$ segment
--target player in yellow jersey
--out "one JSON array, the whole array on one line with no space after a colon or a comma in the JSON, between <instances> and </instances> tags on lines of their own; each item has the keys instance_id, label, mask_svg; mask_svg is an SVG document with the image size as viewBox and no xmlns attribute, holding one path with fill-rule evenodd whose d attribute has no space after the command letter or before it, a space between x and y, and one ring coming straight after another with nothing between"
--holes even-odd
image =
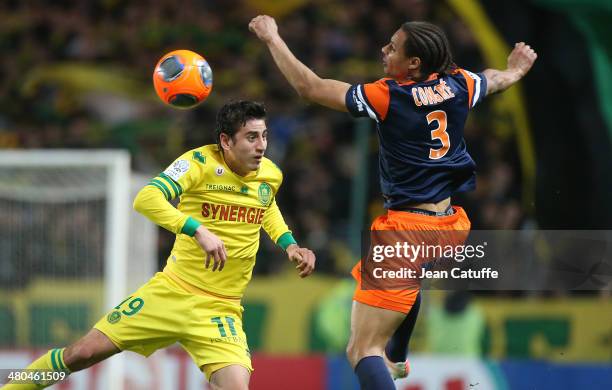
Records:
<instances>
[{"instance_id":1,"label":"player in yellow jersey","mask_svg":"<svg viewBox=\"0 0 612 390\"><path fill-rule=\"evenodd\" d=\"M296 262L299 276L305 277L314 271L315 257L312 251L298 246L284 220L275 200L282 181L281 170L264 156L267 145L266 113L262 103L239 101L223 105L217 117L217 144L200 147L183 154L139 192L134 202L135 209L159 225L177 234L175 243L164 269L104 316L87 335L67 348L52 349L30 365L28 369L51 370L69 373L89 367L123 350L129 350L148 356L157 350L177 342L187 351L215 389L247 389L252 368L245 334L243 330L241 297L251 278L262 226L274 242L286 251L289 260ZM2 389L35 389L47 387L55 382L35 384L9 384ZM175 209L168 200L180 198L179 206Z\"/></svg>"}]
</instances>

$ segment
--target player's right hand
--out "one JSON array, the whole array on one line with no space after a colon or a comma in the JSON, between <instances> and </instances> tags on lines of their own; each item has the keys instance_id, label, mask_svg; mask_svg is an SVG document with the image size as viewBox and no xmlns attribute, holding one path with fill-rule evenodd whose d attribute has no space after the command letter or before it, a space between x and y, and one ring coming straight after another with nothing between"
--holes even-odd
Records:
<instances>
[{"instance_id":1,"label":"player's right hand","mask_svg":"<svg viewBox=\"0 0 612 390\"><path fill-rule=\"evenodd\" d=\"M259 15L251 20L249 24L249 30L256 34L259 39L264 42L269 42L273 39L278 35L278 29L275 19L267 15Z\"/></svg>"},{"instance_id":2,"label":"player's right hand","mask_svg":"<svg viewBox=\"0 0 612 390\"><path fill-rule=\"evenodd\" d=\"M206 253L205 268L209 269L212 257L213 263L212 272L217 270L221 271L224 267L227 257L227 252L223 241L203 226L201 224L196 231L194 237L200 246Z\"/></svg>"}]
</instances>

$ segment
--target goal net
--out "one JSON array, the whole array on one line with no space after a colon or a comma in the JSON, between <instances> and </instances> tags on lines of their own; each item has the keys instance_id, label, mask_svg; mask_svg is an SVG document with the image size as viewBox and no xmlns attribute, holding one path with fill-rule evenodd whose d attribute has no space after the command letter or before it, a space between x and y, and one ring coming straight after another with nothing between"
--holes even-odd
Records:
<instances>
[{"instance_id":1,"label":"goal net","mask_svg":"<svg viewBox=\"0 0 612 390\"><path fill-rule=\"evenodd\" d=\"M38 353L52 347L65 346L86 333L104 312L121 301L126 295L127 278L128 228L130 209L130 155L122 151L101 151L34 150L30 151L0 151L0 266L0 350L31 351L21 360L29 360ZM113 375L108 377L108 388L118 388L121 375L117 375L121 367L112 367ZM26 367L16 354L13 368Z\"/></svg>"}]
</instances>

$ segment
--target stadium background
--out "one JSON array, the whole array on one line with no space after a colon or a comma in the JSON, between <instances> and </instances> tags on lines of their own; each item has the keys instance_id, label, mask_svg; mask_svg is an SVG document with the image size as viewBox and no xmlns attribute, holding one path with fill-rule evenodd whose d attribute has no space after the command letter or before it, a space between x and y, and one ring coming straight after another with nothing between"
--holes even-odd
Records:
<instances>
[{"instance_id":1,"label":"stadium background","mask_svg":"<svg viewBox=\"0 0 612 390\"><path fill-rule=\"evenodd\" d=\"M427 20L441 25L448 34L457 64L471 70L503 66L511 43L523 40L535 47L540 59L519 87L490 99L471 115L465 134L469 150L478 165L478 190L455 199L468 210L474 229L609 229L612 222L611 142L612 126L612 30L609 25L612 8L605 0L439 1L400 0L378 1L146 1L1 1L0 5L0 147L7 149L121 149L129 151L133 174L151 178L186 149L212 142L215 112L227 99L248 98L266 102L271 133L268 155L283 169L285 180L278 201L299 242L317 252L317 275L299 282L279 250L263 236L254 279L244 299L246 328L255 360L254 388L352 388L356 384L342 355L348 334L348 320L352 283L346 276L356 257L355 234L383 209L378 186L375 134L345 115L311 105L298 98L273 65L265 48L246 28L251 17L264 12L277 17L281 33L297 56L321 75L351 82L373 81L381 76L379 49L405 20ZM428 292L412 343L415 372L413 380L399 385L403 389L533 388L542 389L612 388L612 302L609 287L578 294L545 291L481 293ZM17 357L29 360L50 346L62 346L78 338L104 312L101 249L95 242L102 233L97 212L56 208L39 229L57 232L50 239L61 247L33 250L26 216L19 217L0 198L0 368ZM162 54L175 48L188 48L205 55L214 72L214 90L208 101L193 111L177 111L162 105L155 97L150 78L153 66ZM158 353L147 364L132 355L129 363L148 372L137 380L131 375L128 389L161 387L156 365L177 367L175 387L201 388L202 378L178 349ZM157 265L161 268L172 243L172 235L160 230L156 243ZM156 266L127 275L130 282L143 280ZM80 382L94 381L99 369L91 369ZM89 244L67 238L86 236ZM78 388L76 381L62 388Z\"/></svg>"}]
</instances>

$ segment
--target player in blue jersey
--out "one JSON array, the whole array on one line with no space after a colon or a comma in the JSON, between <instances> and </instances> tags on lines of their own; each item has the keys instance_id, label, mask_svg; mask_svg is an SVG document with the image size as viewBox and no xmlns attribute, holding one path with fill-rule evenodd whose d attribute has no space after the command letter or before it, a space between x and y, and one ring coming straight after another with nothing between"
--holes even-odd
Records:
<instances>
[{"instance_id":1,"label":"player in blue jersey","mask_svg":"<svg viewBox=\"0 0 612 390\"><path fill-rule=\"evenodd\" d=\"M382 59L385 78L372 83L351 85L341 81L320 78L294 56L280 36L274 19L268 16L256 16L248 26L268 47L276 64L295 90L304 98L336 110L348 112L355 117L368 116L376 121L380 144L379 157L380 181L387 214L376 218L370 227L374 231L440 232L445 231L467 232L471 227L463 208L451 205L451 196L457 192L473 190L475 186L475 163L467 152L463 131L468 112L488 95L505 90L518 81L529 71L538 55L525 42L517 43L509 56L506 70L488 69L480 73L473 73L458 67L453 63L448 41L441 29L427 22L407 22L400 27L382 49ZM362 389L395 389L392 377L405 377L409 369L405 360L409 338L416 320L420 299L418 288L390 289L363 289L359 263L352 271L358 283L354 296L351 320L351 337L347 350L348 358L358 377Z\"/></svg>"}]
</instances>

